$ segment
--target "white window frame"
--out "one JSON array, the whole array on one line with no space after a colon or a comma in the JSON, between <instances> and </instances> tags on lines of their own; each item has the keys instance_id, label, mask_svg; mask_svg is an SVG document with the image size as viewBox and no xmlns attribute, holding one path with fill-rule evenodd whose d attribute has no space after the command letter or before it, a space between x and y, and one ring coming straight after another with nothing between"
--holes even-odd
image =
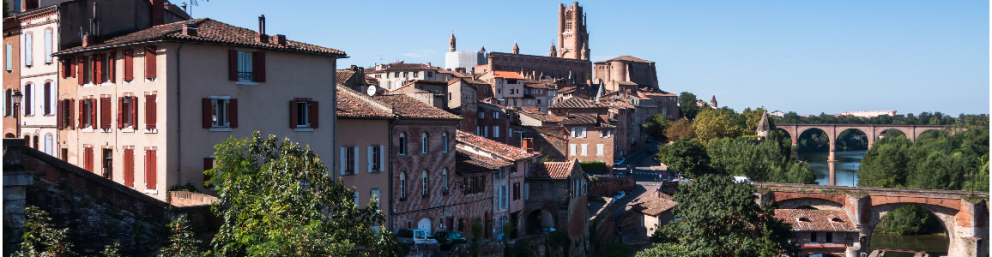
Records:
<instances>
[{"instance_id":1,"label":"white window frame","mask_svg":"<svg viewBox=\"0 0 992 257\"><path fill-rule=\"evenodd\" d=\"M494 138L498 138L499 136L499 126L493 126L493 136Z\"/></svg>"},{"instance_id":2,"label":"white window frame","mask_svg":"<svg viewBox=\"0 0 992 257\"><path fill-rule=\"evenodd\" d=\"M425 132L423 132L422 135L422 154L427 154L429 153L430 139L429 135Z\"/></svg>"},{"instance_id":3,"label":"white window frame","mask_svg":"<svg viewBox=\"0 0 992 257\"><path fill-rule=\"evenodd\" d=\"M246 52L238 51L237 59L238 71L237 82L255 82L255 69L253 61L254 61L254 52ZM250 78L243 78L241 73L250 73Z\"/></svg>"},{"instance_id":4,"label":"white window frame","mask_svg":"<svg viewBox=\"0 0 992 257\"><path fill-rule=\"evenodd\" d=\"M309 114L311 106L311 101L296 101L294 108L297 108L297 128L307 128L311 127L311 122L309 119ZM301 109L301 105L303 106Z\"/></svg>"}]
</instances>

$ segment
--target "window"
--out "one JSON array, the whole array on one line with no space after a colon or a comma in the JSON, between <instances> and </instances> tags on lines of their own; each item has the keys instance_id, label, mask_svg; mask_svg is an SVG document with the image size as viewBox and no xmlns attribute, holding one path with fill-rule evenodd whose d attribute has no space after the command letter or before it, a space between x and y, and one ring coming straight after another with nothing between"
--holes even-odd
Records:
<instances>
[{"instance_id":1,"label":"window","mask_svg":"<svg viewBox=\"0 0 992 257\"><path fill-rule=\"evenodd\" d=\"M507 194L506 185L504 185L499 187L499 208L502 209L506 209L507 207Z\"/></svg>"},{"instance_id":2,"label":"window","mask_svg":"<svg viewBox=\"0 0 992 257\"><path fill-rule=\"evenodd\" d=\"M80 57L80 67L83 73L80 77L83 81L79 84L92 84L93 78L92 56Z\"/></svg>"},{"instance_id":3,"label":"window","mask_svg":"<svg viewBox=\"0 0 992 257\"><path fill-rule=\"evenodd\" d=\"M44 151L46 154L53 155L53 139L52 135L45 135L44 138L45 142L44 143Z\"/></svg>"},{"instance_id":4,"label":"window","mask_svg":"<svg viewBox=\"0 0 992 257\"><path fill-rule=\"evenodd\" d=\"M397 78L400 76L400 72L394 72L394 76L392 77Z\"/></svg>"},{"instance_id":5,"label":"window","mask_svg":"<svg viewBox=\"0 0 992 257\"><path fill-rule=\"evenodd\" d=\"M253 71L253 53L249 52L237 52L237 73L238 71L237 81L252 82L255 77Z\"/></svg>"},{"instance_id":6,"label":"window","mask_svg":"<svg viewBox=\"0 0 992 257\"><path fill-rule=\"evenodd\" d=\"M604 144L597 144L597 156L604 156L603 149L604 151Z\"/></svg>"},{"instance_id":7,"label":"window","mask_svg":"<svg viewBox=\"0 0 992 257\"><path fill-rule=\"evenodd\" d=\"M408 75L408 72L403 72L403 76L405 79Z\"/></svg>"},{"instance_id":8,"label":"window","mask_svg":"<svg viewBox=\"0 0 992 257\"><path fill-rule=\"evenodd\" d=\"M94 164L94 151L92 146L84 146L84 152L83 165L85 169L91 172L95 173Z\"/></svg>"},{"instance_id":9,"label":"window","mask_svg":"<svg viewBox=\"0 0 992 257\"><path fill-rule=\"evenodd\" d=\"M584 127L573 127L571 130L571 136L574 138L585 138L586 136L586 128Z\"/></svg>"},{"instance_id":10,"label":"window","mask_svg":"<svg viewBox=\"0 0 992 257\"><path fill-rule=\"evenodd\" d=\"M422 153L425 154L429 153L429 137L427 133L425 132L423 133L422 134Z\"/></svg>"},{"instance_id":11,"label":"window","mask_svg":"<svg viewBox=\"0 0 992 257\"><path fill-rule=\"evenodd\" d=\"M103 54L99 55L95 55L94 58L99 58L101 62L98 62L100 71L99 73L98 80L95 84L111 82L113 74L113 58L112 54Z\"/></svg>"},{"instance_id":12,"label":"window","mask_svg":"<svg viewBox=\"0 0 992 257\"><path fill-rule=\"evenodd\" d=\"M551 96L556 96L556 91L551 90L551 91L548 92L548 95Z\"/></svg>"},{"instance_id":13,"label":"window","mask_svg":"<svg viewBox=\"0 0 992 257\"><path fill-rule=\"evenodd\" d=\"M345 147L345 152L346 158L342 160L346 166L345 170L345 174L355 174L356 164L355 166L357 156L356 155L355 147Z\"/></svg>"},{"instance_id":14,"label":"window","mask_svg":"<svg viewBox=\"0 0 992 257\"><path fill-rule=\"evenodd\" d=\"M129 49L124 49L123 54L124 54L123 63L124 81L133 81L134 78L133 73L134 64L133 60L134 54L134 49L128 48Z\"/></svg>"},{"instance_id":15,"label":"window","mask_svg":"<svg viewBox=\"0 0 992 257\"><path fill-rule=\"evenodd\" d=\"M56 96L56 92L53 89L51 82L45 82L43 87L44 109L44 115L53 115L55 110L55 104L54 97Z\"/></svg>"},{"instance_id":16,"label":"window","mask_svg":"<svg viewBox=\"0 0 992 257\"><path fill-rule=\"evenodd\" d=\"M425 197L429 197L428 187L429 183L428 175L426 170L425 170L423 171L422 172L422 196Z\"/></svg>"},{"instance_id":17,"label":"window","mask_svg":"<svg viewBox=\"0 0 992 257\"><path fill-rule=\"evenodd\" d=\"M498 138L499 136L499 128L498 126L494 126L492 127L493 131L493 136L494 138Z\"/></svg>"},{"instance_id":18,"label":"window","mask_svg":"<svg viewBox=\"0 0 992 257\"><path fill-rule=\"evenodd\" d=\"M607 138L611 137L612 133L612 130L601 130L600 133L600 137L603 138Z\"/></svg>"},{"instance_id":19,"label":"window","mask_svg":"<svg viewBox=\"0 0 992 257\"><path fill-rule=\"evenodd\" d=\"M570 144L569 147L569 156L576 156L576 144Z\"/></svg>"},{"instance_id":20,"label":"window","mask_svg":"<svg viewBox=\"0 0 992 257\"><path fill-rule=\"evenodd\" d=\"M144 162L145 166L145 186L147 190L157 190L157 150L153 149L146 149Z\"/></svg>"},{"instance_id":21,"label":"window","mask_svg":"<svg viewBox=\"0 0 992 257\"><path fill-rule=\"evenodd\" d=\"M446 168L443 168L442 171L442 188L445 193L446 194L447 194L448 188L448 172Z\"/></svg>"},{"instance_id":22,"label":"window","mask_svg":"<svg viewBox=\"0 0 992 257\"><path fill-rule=\"evenodd\" d=\"M399 182L400 190L400 201L405 201L406 199L406 178L405 173L400 173L400 184Z\"/></svg>"},{"instance_id":23,"label":"window","mask_svg":"<svg viewBox=\"0 0 992 257\"><path fill-rule=\"evenodd\" d=\"M825 235L825 243L833 243L833 239L832 232L826 232Z\"/></svg>"},{"instance_id":24,"label":"window","mask_svg":"<svg viewBox=\"0 0 992 257\"><path fill-rule=\"evenodd\" d=\"M80 99L80 113L79 115L80 119L79 124L80 128L86 128L95 129L95 99Z\"/></svg>"},{"instance_id":25,"label":"window","mask_svg":"<svg viewBox=\"0 0 992 257\"><path fill-rule=\"evenodd\" d=\"M211 105L211 113L210 111L211 119L211 126L215 128L225 128L230 126L229 111L229 99L210 99Z\"/></svg>"},{"instance_id":26,"label":"window","mask_svg":"<svg viewBox=\"0 0 992 257\"><path fill-rule=\"evenodd\" d=\"M542 90L540 89L536 89L536 94L541 94L542 92Z\"/></svg>"},{"instance_id":27,"label":"window","mask_svg":"<svg viewBox=\"0 0 992 257\"><path fill-rule=\"evenodd\" d=\"M123 153L124 177L124 182L125 186L133 188L133 170L128 167L133 168L133 149L125 149ZM102 167L103 177L110 179L114 178L112 174L113 170L113 149L108 149L104 148L102 152L103 160Z\"/></svg>"},{"instance_id":28,"label":"window","mask_svg":"<svg viewBox=\"0 0 992 257\"><path fill-rule=\"evenodd\" d=\"M400 133L399 138L399 155L406 155L407 150L405 149L407 148L406 139L405 133Z\"/></svg>"},{"instance_id":29,"label":"window","mask_svg":"<svg viewBox=\"0 0 992 257\"><path fill-rule=\"evenodd\" d=\"M528 200L529 198L529 183L525 182L524 185L524 200Z\"/></svg>"},{"instance_id":30,"label":"window","mask_svg":"<svg viewBox=\"0 0 992 257\"><path fill-rule=\"evenodd\" d=\"M11 72L13 69L13 46L10 44L6 44L5 59L5 68L7 72Z\"/></svg>"},{"instance_id":31,"label":"window","mask_svg":"<svg viewBox=\"0 0 992 257\"><path fill-rule=\"evenodd\" d=\"M419 72L412 72L412 75L414 78L418 78L419 76Z\"/></svg>"},{"instance_id":32,"label":"window","mask_svg":"<svg viewBox=\"0 0 992 257\"><path fill-rule=\"evenodd\" d=\"M382 153L383 146L379 145L380 146L369 146L370 150L368 158L371 162L370 167L371 165L369 172L376 171L382 171L383 164L382 162L383 158Z\"/></svg>"},{"instance_id":33,"label":"window","mask_svg":"<svg viewBox=\"0 0 992 257\"><path fill-rule=\"evenodd\" d=\"M370 202L372 198L376 199L376 203L375 207L378 209L381 209L381 204L382 200L380 197L380 189L372 189L370 193Z\"/></svg>"},{"instance_id":34,"label":"window","mask_svg":"<svg viewBox=\"0 0 992 257\"><path fill-rule=\"evenodd\" d=\"M515 201L519 200L520 198L520 184L519 182L515 182L513 185L513 195L512 199Z\"/></svg>"},{"instance_id":35,"label":"window","mask_svg":"<svg viewBox=\"0 0 992 257\"><path fill-rule=\"evenodd\" d=\"M295 129L302 128L318 128L318 117L319 103L309 98L296 98L290 102L290 127Z\"/></svg>"},{"instance_id":36,"label":"window","mask_svg":"<svg viewBox=\"0 0 992 257\"><path fill-rule=\"evenodd\" d=\"M118 118L118 128L126 128L135 129L136 127L137 120L136 116L137 112L137 97L131 96L124 97L120 97L118 101L119 101Z\"/></svg>"},{"instance_id":37,"label":"window","mask_svg":"<svg viewBox=\"0 0 992 257\"><path fill-rule=\"evenodd\" d=\"M587 144L581 144L581 156L587 156Z\"/></svg>"},{"instance_id":38,"label":"window","mask_svg":"<svg viewBox=\"0 0 992 257\"><path fill-rule=\"evenodd\" d=\"M157 116L157 94L149 94L145 96L145 129L151 131L156 130ZM135 119L135 123L137 122Z\"/></svg>"},{"instance_id":39,"label":"window","mask_svg":"<svg viewBox=\"0 0 992 257\"><path fill-rule=\"evenodd\" d=\"M447 132L442 132L442 152L444 153L448 153L449 149L449 137Z\"/></svg>"},{"instance_id":40,"label":"window","mask_svg":"<svg viewBox=\"0 0 992 257\"><path fill-rule=\"evenodd\" d=\"M227 96L211 96L208 98L203 98L202 107L202 127L211 131L231 131L231 128L238 128L238 100Z\"/></svg>"},{"instance_id":41,"label":"window","mask_svg":"<svg viewBox=\"0 0 992 257\"><path fill-rule=\"evenodd\" d=\"M815 242L819 241L817 239L817 232L810 232L810 242Z\"/></svg>"},{"instance_id":42,"label":"window","mask_svg":"<svg viewBox=\"0 0 992 257\"><path fill-rule=\"evenodd\" d=\"M538 105L542 104L541 103L541 99L536 99Z\"/></svg>"},{"instance_id":43,"label":"window","mask_svg":"<svg viewBox=\"0 0 992 257\"><path fill-rule=\"evenodd\" d=\"M29 116L34 115L33 104L34 88L34 84L25 84L23 92L23 102L22 102L24 109L24 115Z\"/></svg>"},{"instance_id":44,"label":"window","mask_svg":"<svg viewBox=\"0 0 992 257\"><path fill-rule=\"evenodd\" d=\"M28 66L32 66L33 64L33 34L31 33L25 33L24 36L24 65Z\"/></svg>"},{"instance_id":45,"label":"window","mask_svg":"<svg viewBox=\"0 0 992 257\"><path fill-rule=\"evenodd\" d=\"M157 67L156 69L157 61L157 46L153 46L149 45L150 46L145 46L145 53L144 57L145 65L145 79L153 79L157 78Z\"/></svg>"}]
</instances>

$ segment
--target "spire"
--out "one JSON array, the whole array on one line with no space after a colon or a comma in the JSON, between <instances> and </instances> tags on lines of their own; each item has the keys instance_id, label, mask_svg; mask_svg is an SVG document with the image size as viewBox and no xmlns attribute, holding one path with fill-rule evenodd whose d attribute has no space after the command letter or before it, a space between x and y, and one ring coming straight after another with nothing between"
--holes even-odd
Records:
<instances>
[{"instance_id":1,"label":"spire","mask_svg":"<svg viewBox=\"0 0 992 257\"><path fill-rule=\"evenodd\" d=\"M483 45L480 51L481 52L486 52L485 47L484 49L484 45Z\"/></svg>"},{"instance_id":2,"label":"spire","mask_svg":"<svg viewBox=\"0 0 992 257\"><path fill-rule=\"evenodd\" d=\"M456 50L456 39L454 35L453 34L453 29L450 37L450 41L449 52L455 52Z\"/></svg>"},{"instance_id":3,"label":"spire","mask_svg":"<svg viewBox=\"0 0 992 257\"><path fill-rule=\"evenodd\" d=\"M557 53L556 48L554 43L552 43L549 55L551 57L556 57L557 55Z\"/></svg>"},{"instance_id":4,"label":"spire","mask_svg":"<svg viewBox=\"0 0 992 257\"><path fill-rule=\"evenodd\" d=\"M512 49L512 53L515 54L519 54L519 48L516 41L515 41L514 45Z\"/></svg>"},{"instance_id":5,"label":"spire","mask_svg":"<svg viewBox=\"0 0 992 257\"><path fill-rule=\"evenodd\" d=\"M763 112L760 120L757 127L757 131L759 132L766 131L771 131L770 126L767 117L767 111L766 111L764 112Z\"/></svg>"},{"instance_id":6,"label":"spire","mask_svg":"<svg viewBox=\"0 0 992 257\"><path fill-rule=\"evenodd\" d=\"M713 95L710 101L710 104L712 108L716 109L718 107L717 104L717 100L715 99L715 95Z\"/></svg>"},{"instance_id":7,"label":"spire","mask_svg":"<svg viewBox=\"0 0 992 257\"><path fill-rule=\"evenodd\" d=\"M580 53L580 59L584 60L588 60L590 52L588 46L586 42L583 42L582 45L582 49Z\"/></svg>"}]
</instances>

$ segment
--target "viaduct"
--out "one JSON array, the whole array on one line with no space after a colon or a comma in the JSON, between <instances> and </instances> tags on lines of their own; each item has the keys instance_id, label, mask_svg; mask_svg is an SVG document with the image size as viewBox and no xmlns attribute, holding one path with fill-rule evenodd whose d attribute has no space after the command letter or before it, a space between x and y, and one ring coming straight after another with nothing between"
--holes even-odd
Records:
<instances>
[{"instance_id":1,"label":"viaduct","mask_svg":"<svg viewBox=\"0 0 992 257\"><path fill-rule=\"evenodd\" d=\"M948 256L962 256L975 257L988 255L989 215L988 192L976 192L945 190L931 190L811 185L768 183L755 184L758 188L757 194L759 202L774 202L781 209L795 209L806 205L817 209L842 210L856 224L859 235L859 239L844 250L846 256L861 256L861 253L869 253L872 231L886 214L906 205L916 205L933 213L944 227L949 241Z\"/></svg>"}]
</instances>

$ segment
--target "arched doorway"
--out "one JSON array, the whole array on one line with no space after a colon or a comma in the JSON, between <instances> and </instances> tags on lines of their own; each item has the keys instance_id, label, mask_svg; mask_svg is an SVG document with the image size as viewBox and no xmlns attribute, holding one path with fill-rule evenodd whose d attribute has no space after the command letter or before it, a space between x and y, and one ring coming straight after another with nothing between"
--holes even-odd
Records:
<instances>
[{"instance_id":1,"label":"arched doorway","mask_svg":"<svg viewBox=\"0 0 992 257\"><path fill-rule=\"evenodd\" d=\"M6 133L8 134L5 134L4 138L16 138L16 136L15 135L11 133Z\"/></svg>"},{"instance_id":2,"label":"arched doorway","mask_svg":"<svg viewBox=\"0 0 992 257\"><path fill-rule=\"evenodd\" d=\"M430 219L428 218L422 218L417 224L417 228L420 229L425 230L430 233L431 231L432 233L431 227L432 229L432 223Z\"/></svg>"},{"instance_id":3,"label":"arched doorway","mask_svg":"<svg viewBox=\"0 0 992 257\"><path fill-rule=\"evenodd\" d=\"M533 211L527 215L526 224L526 228L525 233L529 235L537 234L549 231L549 228L555 228L555 221L553 215L549 212L543 209L539 209Z\"/></svg>"},{"instance_id":4,"label":"arched doorway","mask_svg":"<svg viewBox=\"0 0 992 257\"><path fill-rule=\"evenodd\" d=\"M897 203L872 207L870 226L862 229L869 229L869 243L866 249L869 253L876 249L889 249L919 251L925 251L932 256L948 256L949 246L954 239L954 229L955 216L958 211L953 209L934 205ZM892 252L888 252L885 256L902 256Z\"/></svg>"}]
</instances>

